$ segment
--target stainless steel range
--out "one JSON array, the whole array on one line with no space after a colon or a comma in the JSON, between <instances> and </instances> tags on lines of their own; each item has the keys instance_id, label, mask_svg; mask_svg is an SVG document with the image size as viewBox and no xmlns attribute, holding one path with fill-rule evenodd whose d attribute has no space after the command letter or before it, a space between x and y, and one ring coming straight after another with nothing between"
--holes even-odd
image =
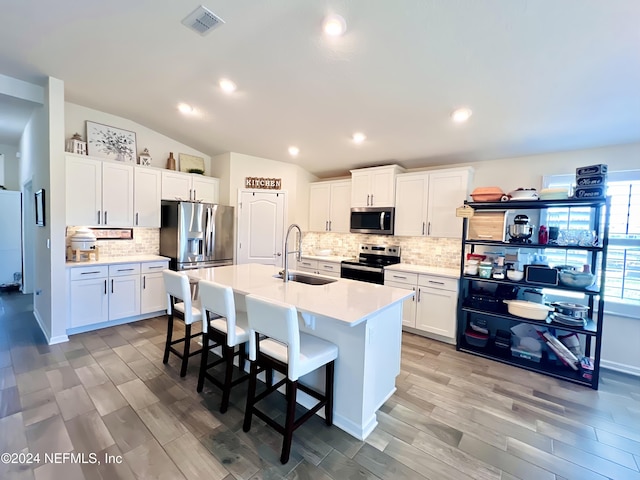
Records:
<instances>
[{"instance_id":1,"label":"stainless steel range","mask_svg":"<svg viewBox=\"0 0 640 480\"><path fill-rule=\"evenodd\" d=\"M344 278L378 284L384 284L384 267L390 265L400 263L400 246L389 246L370 244L359 244L359 257L352 260L346 260L341 262L341 278Z\"/></svg>"}]
</instances>

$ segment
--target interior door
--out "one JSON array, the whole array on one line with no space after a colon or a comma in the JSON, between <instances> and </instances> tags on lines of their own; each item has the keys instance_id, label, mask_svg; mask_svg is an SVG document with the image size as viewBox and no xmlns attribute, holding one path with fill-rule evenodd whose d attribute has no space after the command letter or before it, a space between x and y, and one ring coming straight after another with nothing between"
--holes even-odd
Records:
<instances>
[{"instance_id":1,"label":"interior door","mask_svg":"<svg viewBox=\"0 0 640 480\"><path fill-rule=\"evenodd\" d=\"M238 230L237 263L257 263L271 265L282 266L283 260L283 246L285 201L284 192L263 192L241 191L238 206Z\"/></svg>"}]
</instances>

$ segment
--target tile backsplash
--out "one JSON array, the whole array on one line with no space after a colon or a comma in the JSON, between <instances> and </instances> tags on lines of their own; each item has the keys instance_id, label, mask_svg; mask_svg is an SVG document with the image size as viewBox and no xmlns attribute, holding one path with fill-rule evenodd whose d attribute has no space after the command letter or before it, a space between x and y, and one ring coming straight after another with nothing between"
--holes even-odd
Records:
<instances>
[{"instance_id":1,"label":"tile backsplash","mask_svg":"<svg viewBox=\"0 0 640 480\"><path fill-rule=\"evenodd\" d=\"M362 243L371 243L387 245L399 245L401 249L401 262L411 264L452 268L460 268L461 240L453 238L409 237L374 235L307 232L303 237L303 253L313 255L317 249L331 249L332 255L350 257L357 256L358 245Z\"/></svg>"},{"instance_id":2,"label":"tile backsplash","mask_svg":"<svg viewBox=\"0 0 640 480\"><path fill-rule=\"evenodd\" d=\"M99 249L101 256L107 257L111 257L133 255L155 255L159 254L159 234L160 230L157 228L133 228L133 240L98 240L96 244ZM79 227L67 226L66 245L70 247L70 238Z\"/></svg>"}]
</instances>

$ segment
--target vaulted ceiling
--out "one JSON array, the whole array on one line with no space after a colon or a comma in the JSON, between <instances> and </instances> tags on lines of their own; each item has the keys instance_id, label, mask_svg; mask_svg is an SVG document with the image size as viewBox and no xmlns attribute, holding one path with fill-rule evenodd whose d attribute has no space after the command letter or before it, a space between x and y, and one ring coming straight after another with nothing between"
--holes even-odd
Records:
<instances>
[{"instance_id":1,"label":"vaulted ceiling","mask_svg":"<svg viewBox=\"0 0 640 480\"><path fill-rule=\"evenodd\" d=\"M56 1L24 0L1 3L0 73L40 85L48 75L64 80L66 100L133 120L210 155L232 151L298 164L319 176L339 175L352 168L396 161L406 167L463 162L640 141L640 2L634 0L339 0L204 1L204 5L227 22L202 37L180 23L199 4L172 0ZM320 30L324 17L333 12L347 20L345 35L329 39ZM474 112L465 125L451 122L451 111L464 105ZM238 89L229 96L217 84L222 77L234 80ZM181 101L195 107L196 114L185 117L176 108ZM368 137L356 145L350 136L358 130ZM301 152L293 159L286 149L294 144ZM6 98L0 95L0 111L7 114ZM0 131L11 123L0 115Z\"/></svg>"}]
</instances>

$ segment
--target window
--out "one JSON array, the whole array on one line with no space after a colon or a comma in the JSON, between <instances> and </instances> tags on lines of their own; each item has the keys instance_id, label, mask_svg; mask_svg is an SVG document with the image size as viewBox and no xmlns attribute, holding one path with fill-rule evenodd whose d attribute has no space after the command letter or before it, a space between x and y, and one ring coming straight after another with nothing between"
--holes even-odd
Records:
<instances>
[{"instance_id":1,"label":"window","mask_svg":"<svg viewBox=\"0 0 640 480\"><path fill-rule=\"evenodd\" d=\"M608 176L607 195L611 196L611 205L609 235L609 246L605 268L605 297L607 301L619 302L637 307L640 303L640 170L620 172L610 172ZM561 230L570 228L588 231L592 229L591 209L580 207L571 208L548 208L546 221L548 226L557 226ZM574 265L588 263L588 253L580 250L559 250L547 249L546 253L550 261L556 264L564 263ZM576 181L574 175L556 175L543 178L543 185L550 188L569 187Z\"/></svg>"}]
</instances>

